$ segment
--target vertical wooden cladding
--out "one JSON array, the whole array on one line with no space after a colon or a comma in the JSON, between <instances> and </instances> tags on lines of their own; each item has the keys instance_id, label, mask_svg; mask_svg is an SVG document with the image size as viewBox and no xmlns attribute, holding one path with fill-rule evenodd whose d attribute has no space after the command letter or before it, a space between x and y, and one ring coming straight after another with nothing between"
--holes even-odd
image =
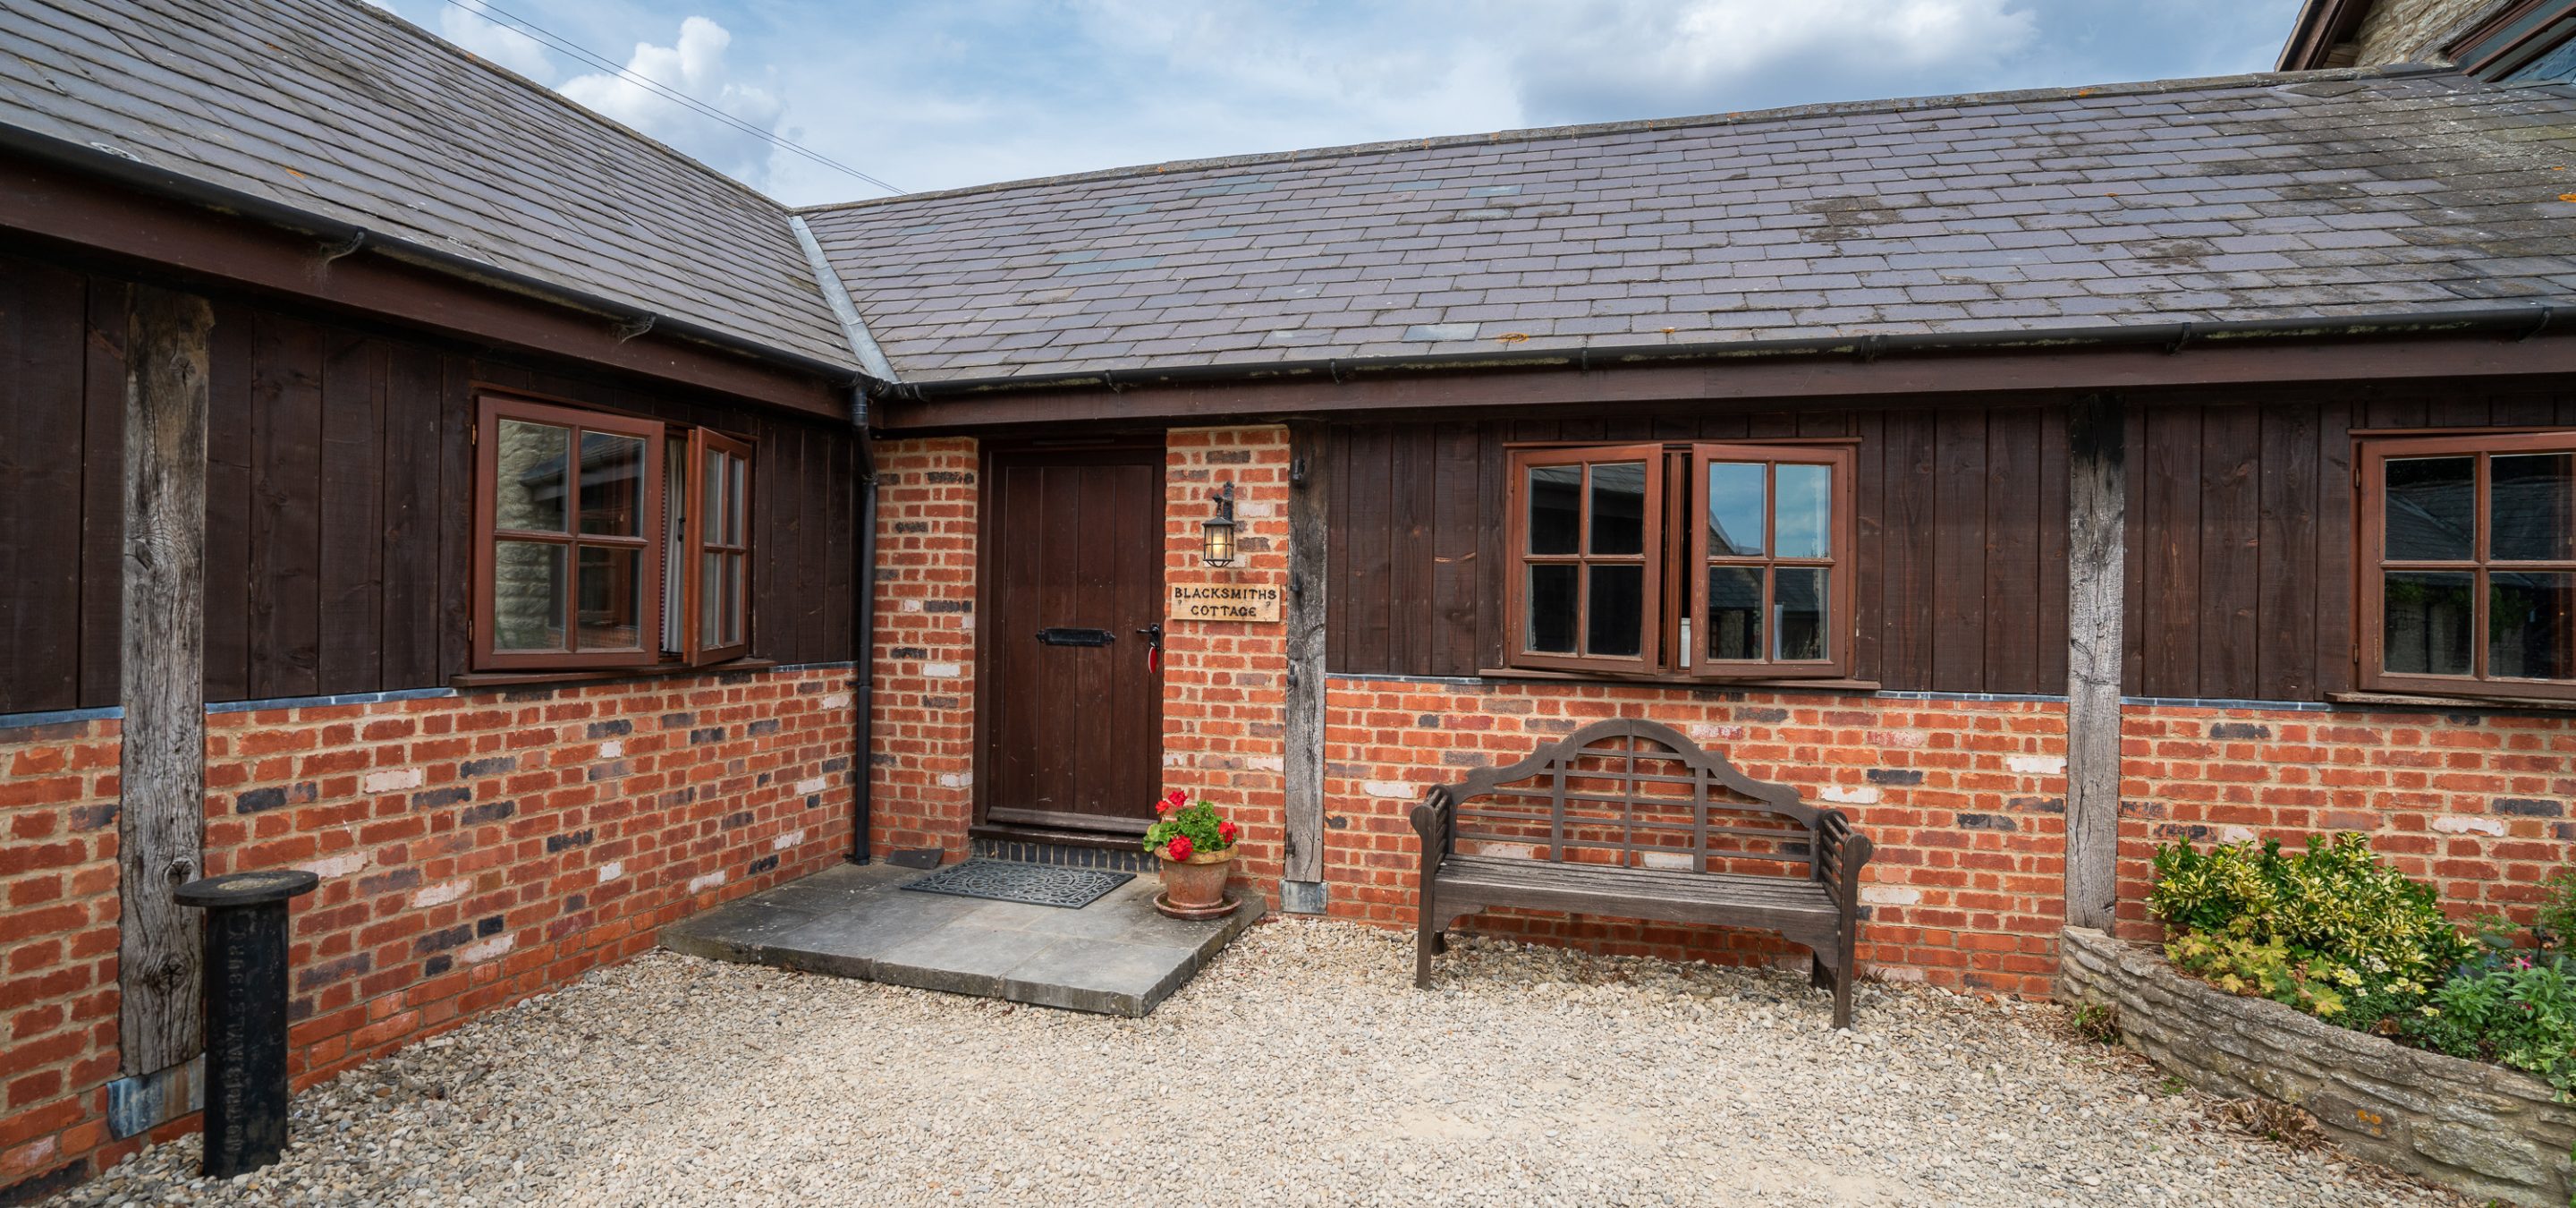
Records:
<instances>
[{"instance_id":1,"label":"vertical wooden cladding","mask_svg":"<svg viewBox=\"0 0 2576 1208\"><path fill-rule=\"evenodd\" d=\"M1905 410L1712 411L1624 419L1510 420L1336 426L1331 432L1329 665L1345 672L1467 676L1502 665L1507 623L1505 445L1514 442L1599 442L1856 438L1855 547L1846 558L1855 582L1853 674L1893 689L2041 693L2062 692L2065 672L2065 428L2059 407Z\"/></svg>"},{"instance_id":2,"label":"vertical wooden cladding","mask_svg":"<svg viewBox=\"0 0 2576 1208\"><path fill-rule=\"evenodd\" d=\"M2352 450L2354 430L2576 427L2576 393L2479 387L2420 394L2323 397L2308 395L2202 402L2136 402L2130 408L2130 618L2124 689L2137 696L2312 701L2352 687L2354 494Z\"/></svg>"},{"instance_id":3,"label":"vertical wooden cladding","mask_svg":"<svg viewBox=\"0 0 2576 1208\"><path fill-rule=\"evenodd\" d=\"M792 663L850 658L850 517L857 449L840 427L476 355L451 346L218 299L212 335L207 477L205 688L210 702L437 687L469 665L471 604L472 388L483 383L740 434L755 442L754 656ZM0 642L0 714L117 704L124 357L129 285L113 279L0 255Z\"/></svg>"},{"instance_id":4,"label":"vertical wooden cladding","mask_svg":"<svg viewBox=\"0 0 2576 1208\"><path fill-rule=\"evenodd\" d=\"M2213 404L2165 403L2132 407L2130 542L2133 551L2132 618L2123 688L2133 694L2160 697L2305 700L2349 685L2349 570L2350 496L2347 406L2309 401Z\"/></svg>"},{"instance_id":5,"label":"vertical wooden cladding","mask_svg":"<svg viewBox=\"0 0 2576 1208\"><path fill-rule=\"evenodd\" d=\"M101 639L80 629L78 618L121 609L121 521L90 523L84 515L84 500L100 499L111 517L121 517L123 369L120 351L126 320L120 305L113 321L114 341L93 356L86 340L93 282L81 275L30 262L0 261L0 641L5 641L7 671L0 675L0 711L48 710L115 701L119 674L113 632ZM105 378L95 392L88 386L93 371ZM96 458L78 455L94 439Z\"/></svg>"}]
</instances>

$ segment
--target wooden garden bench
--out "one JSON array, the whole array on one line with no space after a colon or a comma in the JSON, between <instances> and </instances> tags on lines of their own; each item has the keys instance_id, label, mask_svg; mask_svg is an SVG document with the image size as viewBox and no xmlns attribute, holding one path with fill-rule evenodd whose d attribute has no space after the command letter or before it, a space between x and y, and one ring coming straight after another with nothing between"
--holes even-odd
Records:
<instances>
[{"instance_id":1,"label":"wooden garden bench","mask_svg":"<svg viewBox=\"0 0 2576 1208\"><path fill-rule=\"evenodd\" d=\"M1669 727L1645 720L1615 719L1594 723L1514 764L1475 771L1457 783L1434 787L1410 813L1422 850L1416 984L1429 988L1432 957L1446 950L1444 932L1457 918L1489 907L1520 908L1771 930L1812 950L1812 983L1833 987L1835 1027L1850 1025L1859 880L1874 847L1838 809L1809 807L1792 787L1754 780Z\"/></svg>"}]
</instances>

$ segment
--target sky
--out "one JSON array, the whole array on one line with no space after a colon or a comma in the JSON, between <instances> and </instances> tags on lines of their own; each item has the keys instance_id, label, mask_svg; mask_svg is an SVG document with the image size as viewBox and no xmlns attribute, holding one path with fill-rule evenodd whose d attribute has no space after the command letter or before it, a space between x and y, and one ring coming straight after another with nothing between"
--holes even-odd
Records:
<instances>
[{"instance_id":1,"label":"sky","mask_svg":"<svg viewBox=\"0 0 2576 1208\"><path fill-rule=\"evenodd\" d=\"M1587 122L1696 115L1821 102L2214 75L2270 69L2299 0L1455 0L1367 4L1326 0L957 0L377 0L407 18L796 206L886 195L887 190L681 106L628 78L508 28L493 12L521 18L600 58L900 189L916 192L1162 161Z\"/></svg>"}]
</instances>

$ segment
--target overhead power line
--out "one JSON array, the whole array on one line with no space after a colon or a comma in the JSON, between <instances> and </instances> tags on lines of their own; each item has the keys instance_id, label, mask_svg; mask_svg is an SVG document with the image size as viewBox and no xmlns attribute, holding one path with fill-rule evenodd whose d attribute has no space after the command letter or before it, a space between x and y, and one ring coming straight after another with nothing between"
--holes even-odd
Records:
<instances>
[{"instance_id":1,"label":"overhead power line","mask_svg":"<svg viewBox=\"0 0 2576 1208\"><path fill-rule=\"evenodd\" d=\"M906 191L868 173L839 162L766 129L740 119L708 103L667 86L551 32L522 17L487 3L468 3L464 0L444 0L448 5L475 16L499 22L554 49L646 89L696 113L895 195Z\"/></svg>"}]
</instances>

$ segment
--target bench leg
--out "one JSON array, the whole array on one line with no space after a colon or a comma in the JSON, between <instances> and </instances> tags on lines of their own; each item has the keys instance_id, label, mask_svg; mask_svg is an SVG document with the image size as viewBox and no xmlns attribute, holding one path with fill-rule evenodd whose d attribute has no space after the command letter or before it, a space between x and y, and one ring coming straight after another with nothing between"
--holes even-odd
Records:
<instances>
[{"instance_id":1,"label":"bench leg","mask_svg":"<svg viewBox=\"0 0 2576 1208\"><path fill-rule=\"evenodd\" d=\"M1811 972L1810 983L1812 988L1822 989L1828 988L1834 984L1833 974L1821 953L1811 953Z\"/></svg>"},{"instance_id":2,"label":"bench leg","mask_svg":"<svg viewBox=\"0 0 2576 1208\"><path fill-rule=\"evenodd\" d=\"M1417 989L1431 989L1431 962L1434 955L1446 947L1428 886L1423 890L1418 908L1417 933L1417 965L1415 983Z\"/></svg>"},{"instance_id":3,"label":"bench leg","mask_svg":"<svg viewBox=\"0 0 2576 1208\"><path fill-rule=\"evenodd\" d=\"M1857 918L1847 916L1842 921L1837 939L1839 965L1835 971L1834 994L1834 1025L1837 1029L1850 1028L1853 1003L1853 984L1856 977L1856 942Z\"/></svg>"}]
</instances>

